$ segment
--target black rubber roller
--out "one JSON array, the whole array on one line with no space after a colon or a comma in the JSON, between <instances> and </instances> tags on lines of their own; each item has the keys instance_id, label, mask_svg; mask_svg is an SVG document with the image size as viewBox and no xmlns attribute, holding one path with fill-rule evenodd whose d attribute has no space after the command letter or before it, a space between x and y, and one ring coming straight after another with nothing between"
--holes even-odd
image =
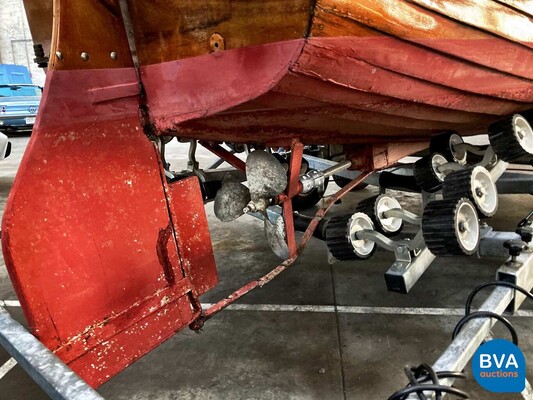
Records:
<instances>
[{"instance_id":1,"label":"black rubber roller","mask_svg":"<svg viewBox=\"0 0 533 400\"><path fill-rule=\"evenodd\" d=\"M365 260L371 257L374 253L376 248L376 244L372 242L360 240L350 237L350 232L352 225L357 226L361 229L374 229L373 223L367 215L361 213L357 213L353 215L347 215L331 218L326 228L326 243L331 254L338 260L344 261L349 260Z\"/></svg>"},{"instance_id":2,"label":"black rubber roller","mask_svg":"<svg viewBox=\"0 0 533 400\"><path fill-rule=\"evenodd\" d=\"M439 153L446 157L449 160L453 160L461 164L465 164L467 160L467 151L458 149L456 147L464 143L462 137L456 132L450 131L452 132L447 132L434 137L431 139L429 149L431 153Z\"/></svg>"},{"instance_id":3,"label":"black rubber roller","mask_svg":"<svg viewBox=\"0 0 533 400\"><path fill-rule=\"evenodd\" d=\"M347 260L352 260L357 259L357 257L353 250L353 248L347 236L347 228L351 215L340 216L331 218L326 229L326 243L329 250L335 258L342 261Z\"/></svg>"},{"instance_id":4,"label":"black rubber roller","mask_svg":"<svg viewBox=\"0 0 533 400\"><path fill-rule=\"evenodd\" d=\"M414 176L409 176L392 173L387 171L384 171L379 174L379 186L382 188L404 191L420 192L420 188L415 179Z\"/></svg>"},{"instance_id":5,"label":"black rubber roller","mask_svg":"<svg viewBox=\"0 0 533 400\"><path fill-rule=\"evenodd\" d=\"M529 122L522 114L516 114L511 117L509 117L502 121L492 124L489 128L489 139L492 147L496 155L501 159L508 162L512 162L527 156L533 157L533 131L530 118Z\"/></svg>"},{"instance_id":6,"label":"black rubber roller","mask_svg":"<svg viewBox=\"0 0 533 400\"><path fill-rule=\"evenodd\" d=\"M377 216L380 208L384 210L394 208L401 208L400 204L393 198L387 195L378 195L363 200L359 202L356 208L356 211L368 215L371 219L377 231L389 237L397 235L403 230L403 223L400 219L396 218L383 221ZM387 207L387 202L394 204Z\"/></svg>"},{"instance_id":7,"label":"black rubber roller","mask_svg":"<svg viewBox=\"0 0 533 400\"><path fill-rule=\"evenodd\" d=\"M484 167L479 166L475 167L470 167L463 170L453 172L448 175L445 180L442 191L444 199L452 200L462 198L467 198L472 201L475 205L479 214L484 217L492 217L496 212L498 208L498 194L496 186L489 172Z\"/></svg>"},{"instance_id":8,"label":"black rubber roller","mask_svg":"<svg viewBox=\"0 0 533 400\"><path fill-rule=\"evenodd\" d=\"M430 202L425 208L422 220L422 230L424 239L428 248L435 256L441 256L472 255L477 251L480 239L479 224L478 214L475 207L471 201L465 198L453 200L448 199Z\"/></svg>"},{"instance_id":9,"label":"black rubber roller","mask_svg":"<svg viewBox=\"0 0 533 400\"><path fill-rule=\"evenodd\" d=\"M379 196L373 196L362 200L357 204L356 209L357 212L361 212L367 214L373 221L375 224L375 203Z\"/></svg>"},{"instance_id":10,"label":"black rubber roller","mask_svg":"<svg viewBox=\"0 0 533 400\"><path fill-rule=\"evenodd\" d=\"M446 157L438 153L423 157L414 164L414 177L417 184L421 189L427 192L432 193L436 192L441 189L444 179L444 175L438 172L436 168L439 166L447 163Z\"/></svg>"}]
</instances>

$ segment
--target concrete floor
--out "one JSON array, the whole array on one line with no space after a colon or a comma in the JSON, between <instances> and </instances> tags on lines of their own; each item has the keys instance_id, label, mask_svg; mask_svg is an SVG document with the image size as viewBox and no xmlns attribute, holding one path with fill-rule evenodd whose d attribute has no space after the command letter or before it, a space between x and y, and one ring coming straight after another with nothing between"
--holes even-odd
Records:
<instances>
[{"instance_id":1,"label":"concrete floor","mask_svg":"<svg viewBox=\"0 0 533 400\"><path fill-rule=\"evenodd\" d=\"M207 323L203 333L197 334L187 330L181 332L99 389L106 399L152 400L189 399L384 399L406 384L402 368L408 364L432 363L446 347L468 294L478 284L490 281L503 259L481 260L463 257L438 259L409 295L389 293L384 284L383 274L394 260L391 254L378 252L371 261L338 263L332 266L327 264L325 244L314 239L295 267L275 281L240 300L245 310L227 310ZM245 216L237 222L222 224L213 217L212 206L207 208L221 284L201 300L207 303L214 302L248 281L261 275L279 263L263 239L261 222ZM22 399L35 400L48 398L17 365L0 380L0 400ZM490 223L497 229L510 231L533 206L531 195L501 196L500 212ZM10 158L0 163L0 208L3 209L21 157L28 141L27 137L12 138L13 152ZM533 361L533 334L531 317L513 317L512 321L518 331L526 357ZM357 306L372 307L369 312L335 313L329 308L318 308L313 312L299 310L294 307L277 307L278 311L259 311L262 305L296 306L300 305L335 306ZM381 307L433 307L446 309L442 315L385 315ZM521 399L519 395L497 395L484 392L471 378L463 386L476 400ZM372 195L375 190L370 188L348 196L333 213L348 212L359 199ZM0 268L0 299L16 299L2 261ZM176 170L185 166L184 147L176 145L171 146L168 159ZM417 209L418 196L410 195L400 199L407 208ZM20 308L10 306L9 310L18 321L24 321ZM211 158L206 152L199 152L199 161L206 166ZM0 348L0 367L9 359L9 355ZM504 329L496 328L495 335L509 336ZM533 380L533 362L527 368L529 379ZM532 303L523 308L532 310Z\"/></svg>"}]
</instances>

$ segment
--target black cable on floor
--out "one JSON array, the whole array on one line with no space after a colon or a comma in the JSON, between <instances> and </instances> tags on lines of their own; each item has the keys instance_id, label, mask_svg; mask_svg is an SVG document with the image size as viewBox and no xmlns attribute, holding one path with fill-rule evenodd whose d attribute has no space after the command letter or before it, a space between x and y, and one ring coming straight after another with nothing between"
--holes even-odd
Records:
<instances>
[{"instance_id":1,"label":"black cable on floor","mask_svg":"<svg viewBox=\"0 0 533 400\"><path fill-rule=\"evenodd\" d=\"M420 400L428 400L428 399L424 392L434 392L436 395L436 400L441 400L444 393L454 395L459 398L468 399L468 394L462 390L444 385L440 385L440 379L452 378L453 379L467 379L464 374L456 372L435 372L432 367L427 364L423 364L415 368L411 367L406 367L404 370L409 380L409 385L390 396L387 400L405 400L411 394L416 393ZM432 382L431 384L427 384L428 380Z\"/></svg>"}]
</instances>

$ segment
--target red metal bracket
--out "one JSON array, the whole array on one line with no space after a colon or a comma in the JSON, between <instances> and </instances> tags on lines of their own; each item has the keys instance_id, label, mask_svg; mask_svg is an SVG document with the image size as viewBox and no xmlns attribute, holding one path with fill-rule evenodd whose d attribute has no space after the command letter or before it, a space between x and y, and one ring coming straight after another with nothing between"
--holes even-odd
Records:
<instances>
[{"instance_id":1,"label":"red metal bracket","mask_svg":"<svg viewBox=\"0 0 533 400\"><path fill-rule=\"evenodd\" d=\"M294 257L297 252L297 247L295 235L293 212L292 198L296 196L301 189L299 178L302 162L304 146L300 141L296 140L291 143L291 153L289 171L289 179L286 192L287 200L283 202L283 214L285 221L285 226L289 251L289 257Z\"/></svg>"},{"instance_id":2,"label":"red metal bracket","mask_svg":"<svg viewBox=\"0 0 533 400\"><path fill-rule=\"evenodd\" d=\"M214 143L205 142L205 141L198 142L205 148L224 160L237 169L243 172L246 172L246 164L236 156L225 149L218 144Z\"/></svg>"}]
</instances>

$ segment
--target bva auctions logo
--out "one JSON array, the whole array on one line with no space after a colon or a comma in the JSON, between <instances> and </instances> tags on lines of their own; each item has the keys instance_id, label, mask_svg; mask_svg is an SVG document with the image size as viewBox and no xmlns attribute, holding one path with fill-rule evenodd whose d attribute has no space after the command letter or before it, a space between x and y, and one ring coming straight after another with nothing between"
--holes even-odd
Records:
<instances>
[{"instance_id":1,"label":"bva auctions logo","mask_svg":"<svg viewBox=\"0 0 533 400\"><path fill-rule=\"evenodd\" d=\"M526 374L526 363L525 358L521 350L511 342L501 339L496 339L488 342L481 346L474 355L472 362L472 368L475 379L483 388L491 392L498 393L519 393L525 390Z\"/></svg>"}]
</instances>

